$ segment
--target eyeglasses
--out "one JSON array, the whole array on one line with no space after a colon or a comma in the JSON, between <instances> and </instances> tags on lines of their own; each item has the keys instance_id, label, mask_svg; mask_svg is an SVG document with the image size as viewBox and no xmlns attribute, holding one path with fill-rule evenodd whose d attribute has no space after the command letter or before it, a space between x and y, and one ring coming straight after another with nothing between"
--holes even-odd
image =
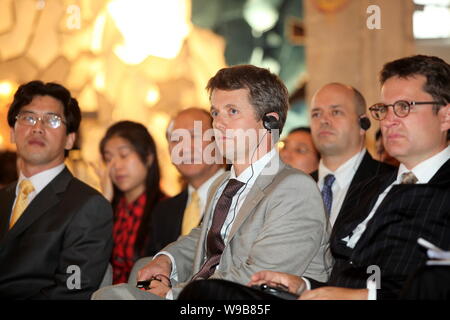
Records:
<instances>
[{"instance_id":1,"label":"eyeglasses","mask_svg":"<svg viewBox=\"0 0 450 320\"><path fill-rule=\"evenodd\" d=\"M400 100L390 104L378 103L373 105L369 109L373 118L376 120L382 120L386 117L387 113L388 107L392 107L394 112L397 117L404 118L409 114L411 106L420 105L442 105L444 104L434 101L420 102Z\"/></svg>"},{"instance_id":2,"label":"eyeglasses","mask_svg":"<svg viewBox=\"0 0 450 320\"><path fill-rule=\"evenodd\" d=\"M62 123L63 124L67 125L67 123L58 115L50 113L48 114L44 114L43 116L39 116L36 114L28 112L24 113L21 113L16 116L16 120L17 120L19 124L27 126L35 126L37 122L38 121L42 121L45 127L51 128L55 129L60 127Z\"/></svg>"}]
</instances>

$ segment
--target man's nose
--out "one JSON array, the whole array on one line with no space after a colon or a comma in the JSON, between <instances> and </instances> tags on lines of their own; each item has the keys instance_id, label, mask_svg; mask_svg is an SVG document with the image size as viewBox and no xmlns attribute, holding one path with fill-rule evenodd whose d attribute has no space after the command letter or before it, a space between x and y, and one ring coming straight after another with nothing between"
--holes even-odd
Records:
<instances>
[{"instance_id":1,"label":"man's nose","mask_svg":"<svg viewBox=\"0 0 450 320\"><path fill-rule=\"evenodd\" d=\"M321 125L329 125L330 123L330 119L327 114L323 114L320 118L320 120L319 120Z\"/></svg>"},{"instance_id":2,"label":"man's nose","mask_svg":"<svg viewBox=\"0 0 450 320\"><path fill-rule=\"evenodd\" d=\"M395 124L398 123L399 118L395 113L393 109L394 108L387 108L385 119L381 120L381 125L386 127L390 127Z\"/></svg>"},{"instance_id":3,"label":"man's nose","mask_svg":"<svg viewBox=\"0 0 450 320\"><path fill-rule=\"evenodd\" d=\"M43 119L39 118L37 118L35 123L32 128L33 132L40 133L42 133L44 129L44 126Z\"/></svg>"}]
</instances>

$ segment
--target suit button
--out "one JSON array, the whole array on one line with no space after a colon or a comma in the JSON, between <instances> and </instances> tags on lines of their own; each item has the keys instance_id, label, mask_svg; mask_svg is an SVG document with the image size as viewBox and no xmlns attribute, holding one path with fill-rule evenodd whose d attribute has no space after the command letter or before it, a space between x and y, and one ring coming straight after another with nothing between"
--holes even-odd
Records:
<instances>
[{"instance_id":1,"label":"suit button","mask_svg":"<svg viewBox=\"0 0 450 320\"><path fill-rule=\"evenodd\" d=\"M353 261L348 262L352 265L353 265Z\"/></svg>"}]
</instances>

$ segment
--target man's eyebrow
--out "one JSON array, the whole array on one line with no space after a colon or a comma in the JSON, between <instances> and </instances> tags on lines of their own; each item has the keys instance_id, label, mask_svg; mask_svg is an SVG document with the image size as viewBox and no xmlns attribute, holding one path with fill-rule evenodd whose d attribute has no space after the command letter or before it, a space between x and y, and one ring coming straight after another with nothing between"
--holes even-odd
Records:
<instances>
[{"instance_id":1,"label":"man's eyebrow","mask_svg":"<svg viewBox=\"0 0 450 320\"><path fill-rule=\"evenodd\" d=\"M38 115L38 113L31 110L22 110L18 112L21 113L29 113ZM44 115L56 115L61 117L61 115L57 113L53 112L45 112Z\"/></svg>"},{"instance_id":2,"label":"man's eyebrow","mask_svg":"<svg viewBox=\"0 0 450 320\"><path fill-rule=\"evenodd\" d=\"M333 109L341 107L343 105L338 104L334 104L332 105L322 106L318 107L314 107L310 110L313 111L315 111L323 109L329 108Z\"/></svg>"}]
</instances>

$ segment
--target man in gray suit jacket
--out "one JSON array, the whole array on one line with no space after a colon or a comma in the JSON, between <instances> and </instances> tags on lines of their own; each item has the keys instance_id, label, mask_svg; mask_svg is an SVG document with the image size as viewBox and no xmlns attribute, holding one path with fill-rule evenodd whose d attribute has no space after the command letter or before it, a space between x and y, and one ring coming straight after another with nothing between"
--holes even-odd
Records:
<instances>
[{"instance_id":1,"label":"man in gray suit jacket","mask_svg":"<svg viewBox=\"0 0 450 320\"><path fill-rule=\"evenodd\" d=\"M288 104L288 91L279 78L265 69L247 65L221 69L206 85L210 95L215 141L220 152L232 165L230 172L225 173L213 183L209 191L208 200L202 225L163 249L138 274L138 280L151 280L146 291L140 291L128 283L103 289L94 294L93 299L140 299L175 298L187 282L198 279L215 278L247 283L253 273L263 269L281 270L323 281L328 278L331 262L328 252L329 227L324 211L322 199L314 180L309 176L284 164L279 158L274 146L286 119Z\"/></svg>"}]
</instances>

